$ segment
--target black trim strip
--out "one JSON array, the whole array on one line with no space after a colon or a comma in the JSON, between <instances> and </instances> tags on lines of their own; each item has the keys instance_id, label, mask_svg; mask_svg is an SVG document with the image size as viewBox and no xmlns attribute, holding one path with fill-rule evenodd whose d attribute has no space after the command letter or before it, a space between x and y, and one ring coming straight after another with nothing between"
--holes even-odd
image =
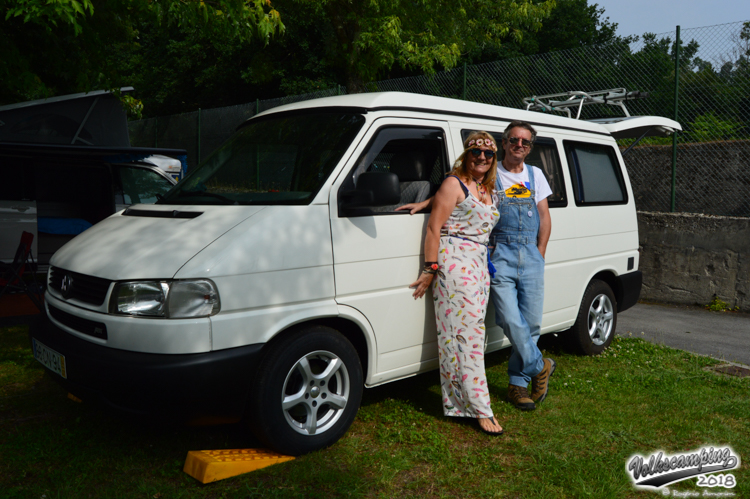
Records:
<instances>
[{"instance_id":1,"label":"black trim strip","mask_svg":"<svg viewBox=\"0 0 750 499\"><path fill-rule=\"evenodd\" d=\"M105 340L108 339L107 329L104 323L92 321L84 318L78 317L63 311L51 305L48 305L50 315L59 322L83 334Z\"/></svg>"},{"instance_id":2,"label":"black trim strip","mask_svg":"<svg viewBox=\"0 0 750 499\"><path fill-rule=\"evenodd\" d=\"M144 217L163 218L193 219L203 214L203 212L192 212L175 210L169 211L145 210L136 210L128 208L121 214L124 216Z\"/></svg>"}]
</instances>

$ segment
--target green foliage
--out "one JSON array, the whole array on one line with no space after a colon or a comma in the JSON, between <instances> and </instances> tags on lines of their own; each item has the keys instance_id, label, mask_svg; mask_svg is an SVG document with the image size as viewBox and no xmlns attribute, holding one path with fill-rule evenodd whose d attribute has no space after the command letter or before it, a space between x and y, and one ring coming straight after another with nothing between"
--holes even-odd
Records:
<instances>
[{"instance_id":1,"label":"green foliage","mask_svg":"<svg viewBox=\"0 0 750 499\"><path fill-rule=\"evenodd\" d=\"M218 33L235 43L257 40L266 45L275 34L283 32L284 26L277 11L272 8L268 0L218 0L211 2L172 0L98 0L95 7L91 0L0 0L0 10L6 12L0 19L0 44L3 48L3 56L0 60L0 105L8 103L104 88L127 86L132 83L135 58L140 46L141 29L145 27L156 32L184 29L203 30L209 35Z\"/></svg>"},{"instance_id":2,"label":"green foliage","mask_svg":"<svg viewBox=\"0 0 750 499\"><path fill-rule=\"evenodd\" d=\"M536 31L555 5L554 0L537 1L527 0L476 0L471 3L399 0L289 0L278 4L283 16L285 5L292 8L313 3L318 7L313 11L324 27L322 34L324 39L334 42L324 45L328 65L345 78L347 89L351 92L363 89L366 83L384 76L393 66L428 74L434 73L438 69L449 69L456 66L462 54L475 52L482 47L500 47L508 38L521 40L526 32Z\"/></svg>"},{"instance_id":3,"label":"green foliage","mask_svg":"<svg viewBox=\"0 0 750 499\"><path fill-rule=\"evenodd\" d=\"M695 142L704 142L720 140L726 140L740 138L740 132L743 127L743 124L732 118L726 119L720 119L712 110L709 113L697 116L693 122L688 126L690 141Z\"/></svg>"},{"instance_id":4,"label":"green foliage","mask_svg":"<svg viewBox=\"0 0 750 499\"><path fill-rule=\"evenodd\" d=\"M94 12L93 3L89 0L84 0L80 2L76 0L16 0L7 7L5 20L13 18L22 17L24 23L32 22L49 28L49 23L56 27L58 23L70 25L76 35L81 33L82 27L78 18L85 18L87 13L92 16Z\"/></svg>"},{"instance_id":5,"label":"green foliage","mask_svg":"<svg viewBox=\"0 0 750 499\"><path fill-rule=\"evenodd\" d=\"M739 307L732 308L730 304L721 300L718 296L714 296L711 302L704 307L708 310L719 312L730 311L734 311L739 310Z\"/></svg>"}]
</instances>

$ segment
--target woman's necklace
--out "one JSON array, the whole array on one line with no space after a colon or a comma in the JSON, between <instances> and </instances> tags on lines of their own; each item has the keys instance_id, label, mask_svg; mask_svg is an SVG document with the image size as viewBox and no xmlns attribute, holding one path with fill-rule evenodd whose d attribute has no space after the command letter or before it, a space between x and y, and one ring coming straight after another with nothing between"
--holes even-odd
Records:
<instances>
[{"instance_id":1,"label":"woman's necklace","mask_svg":"<svg viewBox=\"0 0 750 499\"><path fill-rule=\"evenodd\" d=\"M481 182L484 178L484 176L477 178L469 175L469 179L475 181L478 196L477 196L479 200L483 203L485 203L486 190Z\"/></svg>"}]
</instances>

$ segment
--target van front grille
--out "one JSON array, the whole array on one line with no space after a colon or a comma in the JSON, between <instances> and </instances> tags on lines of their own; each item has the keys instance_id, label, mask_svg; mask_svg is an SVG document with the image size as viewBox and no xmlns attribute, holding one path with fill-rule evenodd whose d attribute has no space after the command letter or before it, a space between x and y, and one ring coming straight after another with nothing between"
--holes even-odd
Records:
<instances>
[{"instance_id":1,"label":"van front grille","mask_svg":"<svg viewBox=\"0 0 750 499\"><path fill-rule=\"evenodd\" d=\"M69 271L52 266L50 273L49 286L60 293L66 299L76 299L86 303L99 306L103 304L111 282L110 280L89 276Z\"/></svg>"},{"instance_id":2,"label":"van front grille","mask_svg":"<svg viewBox=\"0 0 750 499\"><path fill-rule=\"evenodd\" d=\"M108 339L106 324L78 317L63 311L51 305L48 305L50 315L56 320L64 325L81 333L84 334L101 339Z\"/></svg>"}]
</instances>

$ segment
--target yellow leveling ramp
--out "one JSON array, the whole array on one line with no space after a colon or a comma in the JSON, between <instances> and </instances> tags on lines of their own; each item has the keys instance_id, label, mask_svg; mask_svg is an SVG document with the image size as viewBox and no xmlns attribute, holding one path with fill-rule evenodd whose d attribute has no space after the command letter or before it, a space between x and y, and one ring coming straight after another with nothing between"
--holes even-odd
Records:
<instances>
[{"instance_id":1,"label":"yellow leveling ramp","mask_svg":"<svg viewBox=\"0 0 750 499\"><path fill-rule=\"evenodd\" d=\"M252 471L272 465L294 459L295 457L277 454L261 449L230 449L226 450L215 450L189 451L185 463L183 471L205 484Z\"/></svg>"}]
</instances>

